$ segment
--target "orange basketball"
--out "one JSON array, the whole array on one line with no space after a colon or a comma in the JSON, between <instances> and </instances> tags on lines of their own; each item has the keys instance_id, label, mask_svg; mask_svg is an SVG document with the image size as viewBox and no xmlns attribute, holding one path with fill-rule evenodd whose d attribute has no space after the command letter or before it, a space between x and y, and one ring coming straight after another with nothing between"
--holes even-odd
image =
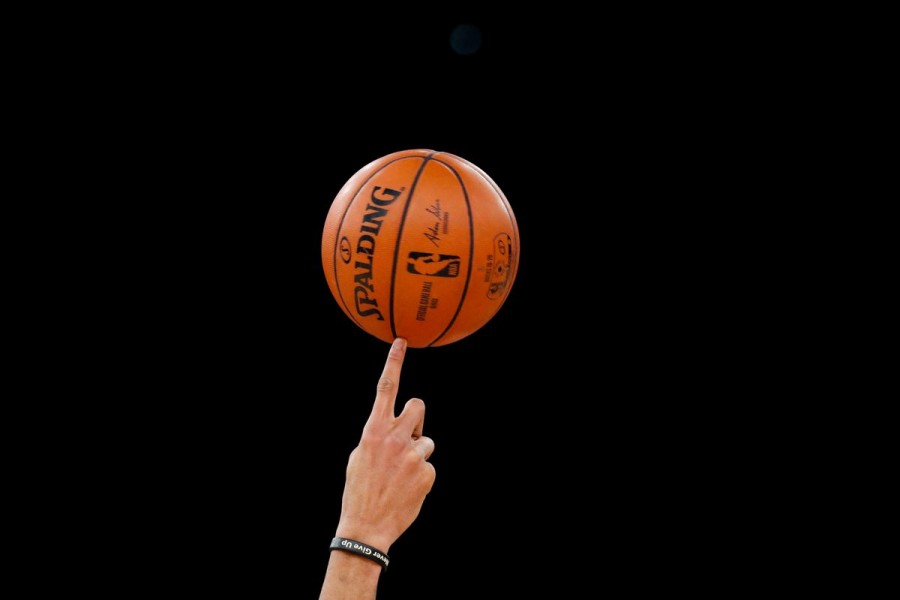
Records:
<instances>
[{"instance_id":1,"label":"orange basketball","mask_svg":"<svg viewBox=\"0 0 900 600\"><path fill-rule=\"evenodd\" d=\"M345 314L363 330L388 343L403 336L413 348L444 346L476 332L497 314L509 294L518 270L520 247L519 232L513 211L503 192L485 172L467 160L450 153L424 149L412 149L388 154L362 167L340 189L327 214L322 237L322 262L329 289Z\"/></svg>"}]
</instances>

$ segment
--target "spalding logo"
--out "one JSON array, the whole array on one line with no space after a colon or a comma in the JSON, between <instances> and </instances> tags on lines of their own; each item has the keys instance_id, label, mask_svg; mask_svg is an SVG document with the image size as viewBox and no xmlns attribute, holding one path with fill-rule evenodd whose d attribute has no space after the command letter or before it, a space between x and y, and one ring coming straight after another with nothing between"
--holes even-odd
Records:
<instances>
[{"instance_id":1,"label":"spalding logo","mask_svg":"<svg viewBox=\"0 0 900 600\"><path fill-rule=\"evenodd\" d=\"M356 250L357 259L355 263L356 274L353 279L357 284L354 291L356 313L362 317L375 316L379 320L385 320L378 306L378 300L374 297L375 289L372 283L373 265L376 243L376 238L381 228L383 220L389 211L385 207L389 206L401 195L404 188L397 190L375 186L372 191L360 229L361 235L357 241Z\"/></svg>"}]
</instances>

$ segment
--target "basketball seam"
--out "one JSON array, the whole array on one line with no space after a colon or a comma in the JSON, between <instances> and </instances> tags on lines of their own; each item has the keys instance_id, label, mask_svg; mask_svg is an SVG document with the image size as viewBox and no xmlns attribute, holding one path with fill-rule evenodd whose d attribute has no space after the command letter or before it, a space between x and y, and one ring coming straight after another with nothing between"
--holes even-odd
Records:
<instances>
[{"instance_id":1,"label":"basketball seam","mask_svg":"<svg viewBox=\"0 0 900 600\"><path fill-rule=\"evenodd\" d=\"M418 183L426 165L434 154L432 151L431 153L423 157L415 157L422 158L422 162L417 171L410 186L410 187L400 220L397 235L397 240L394 246L394 252L390 280L389 305L388 309L391 332L394 338L398 337L396 326L396 321L394 316L397 279L397 273L401 244L408 214Z\"/></svg>"}]
</instances>

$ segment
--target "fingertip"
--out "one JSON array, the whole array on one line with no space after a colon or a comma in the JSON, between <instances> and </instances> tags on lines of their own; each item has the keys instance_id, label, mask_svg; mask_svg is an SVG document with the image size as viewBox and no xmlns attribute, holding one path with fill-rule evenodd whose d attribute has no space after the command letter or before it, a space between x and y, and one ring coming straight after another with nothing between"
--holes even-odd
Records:
<instances>
[{"instance_id":1,"label":"fingertip","mask_svg":"<svg viewBox=\"0 0 900 600\"><path fill-rule=\"evenodd\" d=\"M407 347L407 339L398 337L394 339L391 349L390 354L396 356L403 356Z\"/></svg>"},{"instance_id":2,"label":"fingertip","mask_svg":"<svg viewBox=\"0 0 900 600\"><path fill-rule=\"evenodd\" d=\"M421 398L413 397L407 400L406 405L415 404L421 404L424 408L424 402Z\"/></svg>"}]
</instances>

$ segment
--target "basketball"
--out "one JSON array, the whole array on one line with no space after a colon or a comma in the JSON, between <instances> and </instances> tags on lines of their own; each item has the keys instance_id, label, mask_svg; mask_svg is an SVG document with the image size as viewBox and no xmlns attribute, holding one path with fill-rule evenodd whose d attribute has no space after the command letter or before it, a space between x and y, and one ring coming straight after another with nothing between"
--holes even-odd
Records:
<instances>
[{"instance_id":1,"label":"basketball","mask_svg":"<svg viewBox=\"0 0 900 600\"><path fill-rule=\"evenodd\" d=\"M508 297L518 271L520 248L519 231L512 207L498 185L483 170L467 160L450 153L425 149L413 149L390 153L360 168L339 190L327 214L322 235L322 263L327 284L339 307L356 325L377 338L389 343L402 336L412 348L438 347L456 342L478 331L496 315Z\"/></svg>"}]
</instances>

